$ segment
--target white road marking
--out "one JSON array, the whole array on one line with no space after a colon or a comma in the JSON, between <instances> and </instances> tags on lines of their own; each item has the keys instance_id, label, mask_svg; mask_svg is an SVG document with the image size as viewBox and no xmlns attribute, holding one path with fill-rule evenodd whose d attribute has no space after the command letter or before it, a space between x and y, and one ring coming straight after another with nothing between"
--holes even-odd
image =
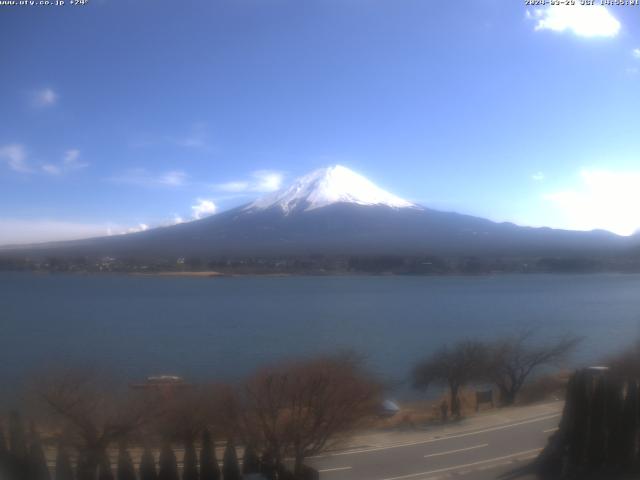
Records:
<instances>
[{"instance_id":1,"label":"white road marking","mask_svg":"<svg viewBox=\"0 0 640 480\"><path fill-rule=\"evenodd\" d=\"M543 430L543 433L548 433L553 432L559 429L557 428L559 427L556 427L552 428Z\"/></svg>"},{"instance_id":2,"label":"white road marking","mask_svg":"<svg viewBox=\"0 0 640 480\"><path fill-rule=\"evenodd\" d=\"M534 423L547 420L561 416L561 413L557 413L511 424L498 426L469 432L420 441L395 444L384 446L345 451L323 455L312 456L308 458L323 458L373 452L417 445L422 445L442 441L470 436L495 431L506 429L522 425Z\"/></svg>"},{"instance_id":3,"label":"white road marking","mask_svg":"<svg viewBox=\"0 0 640 480\"><path fill-rule=\"evenodd\" d=\"M456 453L472 450L486 447L490 444L482 444L465 448L464 448L437 453L432 454L424 455L424 458L429 458L433 457L446 455Z\"/></svg>"},{"instance_id":4,"label":"white road marking","mask_svg":"<svg viewBox=\"0 0 640 480\"><path fill-rule=\"evenodd\" d=\"M349 466L345 467L340 467L325 469L318 470L319 473L325 473L337 471L340 471L349 470L353 468Z\"/></svg>"},{"instance_id":5,"label":"white road marking","mask_svg":"<svg viewBox=\"0 0 640 480\"><path fill-rule=\"evenodd\" d=\"M512 458L532 453L541 451L541 448L527 450L508 455L475 462L471 463L448 467L435 470L404 475L393 477L388 477L380 480L401 480L435 474L449 471L471 467L488 463L495 462Z\"/></svg>"}]
</instances>

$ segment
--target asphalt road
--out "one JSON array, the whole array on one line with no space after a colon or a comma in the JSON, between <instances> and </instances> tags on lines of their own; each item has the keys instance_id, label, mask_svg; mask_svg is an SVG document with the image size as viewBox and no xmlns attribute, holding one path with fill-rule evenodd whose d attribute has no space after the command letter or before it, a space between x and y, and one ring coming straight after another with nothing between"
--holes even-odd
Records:
<instances>
[{"instance_id":1,"label":"asphalt road","mask_svg":"<svg viewBox=\"0 0 640 480\"><path fill-rule=\"evenodd\" d=\"M559 422L561 403L542 409L512 409L508 415L498 414L488 415L452 428L435 428L426 430L421 435L416 433L395 435L391 438L377 435L360 439L361 446L310 459L310 463L321 472L321 480L431 480L451 478L467 478L471 480L483 480L498 479L504 474L524 466L536 457Z\"/></svg>"}]
</instances>

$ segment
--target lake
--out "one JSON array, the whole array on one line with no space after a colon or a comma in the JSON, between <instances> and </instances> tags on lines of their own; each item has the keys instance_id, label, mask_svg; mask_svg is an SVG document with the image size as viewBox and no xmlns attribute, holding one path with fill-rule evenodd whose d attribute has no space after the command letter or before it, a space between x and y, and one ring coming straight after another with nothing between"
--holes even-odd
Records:
<instances>
[{"instance_id":1,"label":"lake","mask_svg":"<svg viewBox=\"0 0 640 480\"><path fill-rule=\"evenodd\" d=\"M445 343L464 338L490 338L534 326L542 338L574 333L586 337L573 358L573 363L596 362L607 354L633 342L640 334L640 275L510 275L467 277L352 276L332 277L239 277L209 278L143 277L120 275L81 275L14 273L0 273L0 385L10 385L47 366L72 362L102 366L121 373L127 380L141 380L151 374L172 373L194 380L239 378L258 366L284 358L293 358L350 348L365 355L368 367L386 379L400 382L406 379L414 362Z\"/></svg>"}]
</instances>

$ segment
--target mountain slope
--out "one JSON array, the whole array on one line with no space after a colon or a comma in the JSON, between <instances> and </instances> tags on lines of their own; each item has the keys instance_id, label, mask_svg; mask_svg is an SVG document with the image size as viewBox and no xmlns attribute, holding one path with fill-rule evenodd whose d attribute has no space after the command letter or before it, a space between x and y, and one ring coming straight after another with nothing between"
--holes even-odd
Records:
<instances>
[{"instance_id":1,"label":"mountain slope","mask_svg":"<svg viewBox=\"0 0 640 480\"><path fill-rule=\"evenodd\" d=\"M603 255L623 251L631 240L604 231L582 232L523 227L507 223L497 223L481 218L423 208L382 190L364 178L343 167L329 167L302 177L287 188L249 204L200 220L133 234L41 245L12 252L31 255L154 258L252 256L390 254L401 255L477 255L530 256L559 255Z\"/></svg>"}]
</instances>

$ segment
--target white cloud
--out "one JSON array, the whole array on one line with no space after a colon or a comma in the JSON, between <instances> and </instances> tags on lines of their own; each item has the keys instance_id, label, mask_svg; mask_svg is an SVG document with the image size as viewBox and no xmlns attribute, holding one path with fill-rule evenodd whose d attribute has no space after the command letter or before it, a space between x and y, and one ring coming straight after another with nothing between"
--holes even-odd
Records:
<instances>
[{"instance_id":1,"label":"white cloud","mask_svg":"<svg viewBox=\"0 0 640 480\"><path fill-rule=\"evenodd\" d=\"M270 170L258 170L251 173L249 180L233 181L215 185L216 189L226 192L237 193L255 192L262 193L266 193L275 191L281 188L284 177L282 172Z\"/></svg>"},{"instance_id":2,"label":"white cloud","mask_svg":"<svg viewBox=\"0 0 640 480\"><path fill-rule=\"evenodd\" d=\"M640 228L640 216L637 209L640 204L640 171L616 171L593 169L585 169L580 172L580 187L547 194L543 197L552 203L564 217L565 227L580 230L605 229L623 235L630 235Z\"/></svg>"},{"instance_id":3,"label":"white cloud","mask_svg":"<svg viewBox=\"0 0 640 480\"><path fill-rule=\"evenodd\" d=\"M215 204L212 200L206 199L198 198L195 205L192 205L191 207L193 214L193 219L200 219L210 215L214 214L217 208Z\"/></svg>"},{"instance_id":4,"label":"white cloud","mask_svg":"<svg viewBox=\"0 0 640 480\"><path fill-rule=\"evenodd\" d=\"M145 231L149 229L150 228L147 224L141 223L137 225L138 226L128 228L126 232L127 233L136 233Z\"/></svg>"},{"instance_id":5,"label":"white cloud","mask_svg":"<svg viewBox=\"0 0 640 480\"><path fill-rule=\"evenodd\" d=\"M531 176L532 180L537 181L543 181L545 178L545 176L543 172L536 172Z\"/></svg>"},{"instance_id":6,"label":"white cloud","mask_svg":"<svg viewBox=\"0 0 640 480\"><path fill-rule=\"evenodd\" d=\"M23 173L30 173L32 171L27 162L27 155L24 146L17 144L7 144L9 145L0 146L0 160L5 162L11 170Z\"/></svg>"},{"instance_id":7,"label":"white cloud","mask_svg":"<svg viewBox=\"0 0 640 480\"><path fill-rule=\"evenodd\" d=\"M535 31L550 30L558 32L570 31L576 35L584 37L613 37L617 35L621 27L620 23L604 6L598 5L580 5L579 3L573 6L561 5L563 6L553 6L543 9L537 9L532 12L527 10L527 17L536 21Z\"/></svg>"},{"instance_id":8,"label":"white cloud","mask_svg":"<svg viewBox=\"0 0 640 480\"><path fill-rule=\"evenodd\" d=\"M87 167L88 163L80 161L80 151L77 149L70 149L65 152L61 161L56 164L45 164L41 166L43 172L52 175L60 175Z\"/></svg>"},{"instance_id":9,"label":"white cloud","mask_svg":"<svg viewBox=\"0 0 640 480\"><path fill-rule=\"evenodd\" d=\"M254 190L258 192L270 192L275 191L281 188L283 177L283 173L266 170L260 170L253 173L253 175L255 182Z\"/></svg>"},{"instance_id":10,"label":"white cloud","mask_svg":"<svg viewBox=\"0 0 640 480\"><path fill-rule=\"evenodd\" d=\"M169 171L155 174L141 168L127 170L121 175L107 179L116 183L125 184L148 187L180 187L186 185L188 176L184 171Z\"/></svg>"},{"instance_id":11,"label":"white cloud","mask_svg":"<svg viewBox=\"0 0 640 480\"><path fill-rule=\"evenodd\" d=\"M637 59L640 59L640 48L636 48L632 50L632 56Z\"/></svg>"},{"instance_id":12,"label":"white cloud","mask_svg":"<svg viewBox=\"0 0 640 480\"><path fill-rule=\"evenodd\" d=\"M47 87L36 91L32 93L32 105L39 108L51 106L57 102L58 98L58 94L52 89Z\"/></svg>"}]
</instances>

